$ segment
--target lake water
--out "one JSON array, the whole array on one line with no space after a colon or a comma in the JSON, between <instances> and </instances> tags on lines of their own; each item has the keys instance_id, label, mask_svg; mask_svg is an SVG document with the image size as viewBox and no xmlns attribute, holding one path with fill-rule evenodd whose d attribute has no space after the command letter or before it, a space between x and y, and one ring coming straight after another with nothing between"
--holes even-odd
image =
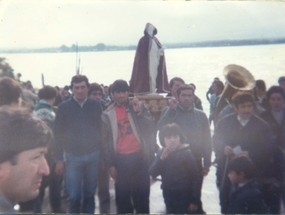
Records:
<instances>
[{"instance_id":1,"label":"lake water","mask_svg":"<svg viewBox=\"0 0 285 215\"><path fill-rule=\"evenodd\" d=\"M170 80L174 76L182 77L187 83L195 83L197 87L196 93L202 100L204 110L208 113L209 105L206 99L205 94L214 77L218 77L224 80L223 73L223 68L229 64L238 64L244 66L253 74L256 79L264 79L268 86L276 84L278 77L285 74L285 44L280 45L241 46L233 47L194 48L174 49L166 49L165 52L168 76ZM14 70L14 73L22 73L22 81L31 80L34 86L38 88L41 87L41 73L43 73L45 78L45 83L54 86L63 86L70 83L71 77L75 74L76 68L76 53L71 53L9 54L4 55L0 53L0 57L5 57ZM90 82L96 82L108 85L112 83L115 79L121 79L130 80L135 52L136 51L111 51L109 52L85 52L79 53L81 61L81 71L89 78Z\"/></svg>"},{"instance_id":2,"label":"lake water","mask_svg":"<svg viewBox=\"0 0 285 215\"><path fill-rule=\"evenodd\" d=\"M285 75L285 45L262 45L260 46L222 47L206 48L165 49L165 51L168 75L170 79L175 76L182 77L188 83L195 83L197 87L196 93L202 100L205 112L209 113L209 104L206 99L205 94L214 77L218 77L224 80L223 73L223 68L229 64L238 64L244 66L253 74L256 79L264 79L268 87L277 83L278 76ZM0 54L0 57L6 57L8 61L13 68L15 73L22 73L22 81L31 80L34 86L38 88L41 87L41 72L45 77L45 83L53 86L57 85L61 87L69 83L76 70L76 57L75 53L45 53L41 54ZM96 82L108 85L116 79L130 80L135 51L115 51L113 52L92 52L80 53L82 73L86 75L91 82ZM205 179L202 196L205 210L209 213L214 214L219 214L218 194L215 183L215 169L213 166L209 174ZM151 186L151 213L162 213L164 209L164 205L161 194L159 181Z\"/></svg>"}]
</instances>

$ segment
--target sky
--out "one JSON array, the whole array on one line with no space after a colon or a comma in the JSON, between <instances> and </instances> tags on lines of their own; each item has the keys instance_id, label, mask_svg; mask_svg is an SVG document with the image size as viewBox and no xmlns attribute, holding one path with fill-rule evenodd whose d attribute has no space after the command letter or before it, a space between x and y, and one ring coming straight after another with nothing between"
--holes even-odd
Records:
<instances>
[{"instance_id":1,"label":"sky","mask_svg":"<svg viewBox=\"0 0 285 215\"><path fill-rule=\"evenodd\" d=\"M156 0L147 0L143 1L137 0L118 0L114 1L106 0L102 1L96 0L0 0L0 49L13 48L25 48L58 47L64 44L68 46L77 43L81 45L95 45L99 43L104 43L108 45L136 45L142 35L147 22L152 23L158 30L157 36L161 43L173 43L196 42L208 40L274 38L285 37L285 1L188 1L172 0L168 1Z\"/></svg>"}]
</instances>

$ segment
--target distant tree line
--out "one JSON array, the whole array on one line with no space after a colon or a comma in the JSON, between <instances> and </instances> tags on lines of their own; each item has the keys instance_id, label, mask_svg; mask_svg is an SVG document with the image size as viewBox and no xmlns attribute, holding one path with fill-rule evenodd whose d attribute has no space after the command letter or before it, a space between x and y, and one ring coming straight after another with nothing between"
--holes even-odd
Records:
<instances>
[{"instance_id":1,"label":"distant tree line","mask_svg":"<svg viewBox=\"0 0 285 215\"><path fill-rule=\"evenodd\" d=\"M187 43L171 44L166 44L165 47L170 48L186 48L205 47L211 47L230 46L235 46L254 45L281 44L285 43L285 38L280 38L282 39L254 39L234 40L225 40L211 41L207 41L191 43Z\"/></svg>"},{"instance_id":2,"label":"distant tree line","mask_svg":"<svg viewBox=\"0 0 285 215\"><path fill-rule=\"evenodd\" d=\"M64 52L74 52L79 51L77 52L100 51L106 51L123 50L132 50L136 48L137 47L132 45L128 46L117 46L107 45L103 43L98 43L97 45L93 46L79 46L78 48L76 44L71 44L73 45L69 46L64 45L60 46L59 51Z\"/></svg>"},{"instance_id":3,"label":"distant tree line","mask_svg":"<svg viewBox=\"0 0 285 215\"><path fill-rule=\"evenodd\" d=\"M103 43L99 43L95 45L82 46L78 46L75 44L68 46L64 44L59 47L51 48L27 49L0 50L0 53L30 53L35 52L40 53L63 52L88 52L107 51L130 50L136 50L136 45L121 46L111 45L107 45ZM172 43L174 44L167 43L163 44L167 49L176 48L185 48L208 47L231 46L255 45L277 44L281 44L285 43L285 38L275 38L273 39L254 39L232 40L228 40L206 41L199 42L179 43Z\"/></svg>"}]
</instances>

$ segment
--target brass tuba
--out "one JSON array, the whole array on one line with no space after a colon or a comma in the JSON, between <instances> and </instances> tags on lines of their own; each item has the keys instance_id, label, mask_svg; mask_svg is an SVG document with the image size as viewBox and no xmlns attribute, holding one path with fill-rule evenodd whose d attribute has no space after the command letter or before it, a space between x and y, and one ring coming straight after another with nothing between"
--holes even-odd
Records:
<instances>
[{"instance_id":1,"label":"brass tuba","mask_svg":"<svg viewBox=\"0 0 285 215\"><path fill-rule=\"evenodd\" d=\"M215 119L217 119L218 115L231 99L234 94L238 91L247 91L252 90L255 86L255 80L253 76L248 70L241 66L233 64L232 64L225 66L223 73L225 77L226 81L226 84L224 89L219 99L216 104L215 111Z\"/></svg>"}]
</instances>

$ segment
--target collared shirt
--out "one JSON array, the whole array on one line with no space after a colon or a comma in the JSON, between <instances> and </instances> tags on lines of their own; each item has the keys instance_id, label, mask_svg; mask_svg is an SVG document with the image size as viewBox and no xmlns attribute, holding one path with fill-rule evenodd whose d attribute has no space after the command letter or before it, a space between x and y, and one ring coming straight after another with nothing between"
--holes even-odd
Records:
<instances>
[{"instance_id":1,"label":"collared shirt","mask_svg":"<svg viewBox=\"0 0 285 215\"><path fill-rule=\"evenodd\" d=\"M87 97L81 102L77 100L75 96L73 96L74 100L82 107L83 107L87 100Z\"/></svg>"},{"instance_id":2,"label":"collared shirt","mask_svg":"<svg viewBox=\"0 0 285 215\"><path fill-rule=\"evenodd\" d=\"M242 187L247 184L245 183L240 183L239 182L238 187Z\"/></svg>"},{"instance_id":3,"label":"collared shirt","mask_svg":"<svg viewBox=\"0 0 285 215\"><path fill-rule=\"evenodd\" d=\"M245 119L240 119L242 118L238 115L237 114L237 118L240 123L243 127L246 126L249 121L249 119L243 120Z\"/></svg>"}]
</instances>

